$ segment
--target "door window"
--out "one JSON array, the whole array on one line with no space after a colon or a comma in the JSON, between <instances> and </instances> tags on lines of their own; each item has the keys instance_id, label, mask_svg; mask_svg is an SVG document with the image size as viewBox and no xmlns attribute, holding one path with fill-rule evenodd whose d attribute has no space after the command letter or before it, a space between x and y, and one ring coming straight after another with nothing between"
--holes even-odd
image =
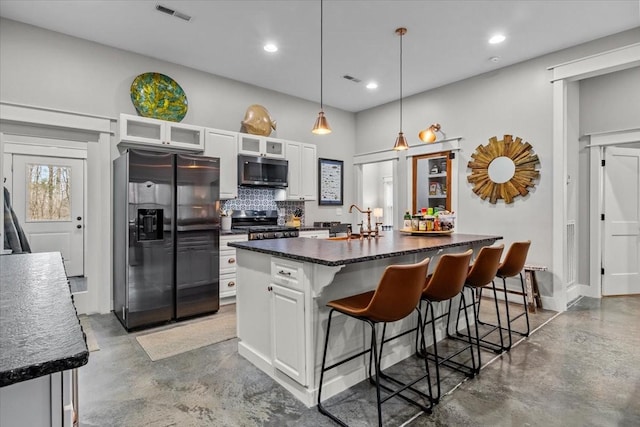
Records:
<instances>
[{"instance_id":1,"label":"door window","mask_svg":"<svg viewBox=\"0 0 640 427\"><path fill-rule=\"evenodd\" d=\"M29 163L26 169L27 205L26 222L51 221L71 221L71 203L70 199L71 185L71 167L45 164L35 164Z\"/></svg>"}]
</instances>

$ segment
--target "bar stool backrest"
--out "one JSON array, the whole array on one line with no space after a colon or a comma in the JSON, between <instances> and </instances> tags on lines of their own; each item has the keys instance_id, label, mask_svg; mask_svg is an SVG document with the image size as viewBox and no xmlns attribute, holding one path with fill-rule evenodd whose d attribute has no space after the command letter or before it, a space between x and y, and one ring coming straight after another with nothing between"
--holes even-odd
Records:
<instances>
[{"instance_id":1,"label":"bar stool backrest","mask_svg":"<svg viewBox=\"0 0 640 427\"><path fill-rule=\"evenodd\" d=\"M518 275L523 270L526 260L531 241L515 242L510 246L502 264L501 263L496 274L500 277L512 277Z\"/></svg>"},{"instance_id":2,"label":"bar stool backrest","mask_svg":"<svg viewBox=\"0 0 640 427\"><path fill-rule=\"evenodd\" d=\"M470 249L463 253L442 255L433 273L427 281L422 294L423 297L431 301L443 301L451 299L461 292L466 279L470 260L473 251Z\"/></svg>"},{"instance_id":3,"label":"bar stool backrest","mask_svg":"<svg viewBox=\"0 0 640 427\"><path fill-rule=\"evenodd\" d=\"M488 246L481 248L481 249L472 266L467 276L465 284L476 287L482 287L491 283L496 276L500 263L501 256L504 248L503 244L496 246Z\"/></svg>"},{"instance_id":4,"label":"bar stool backrest","mask_svg":"<svg viewBox=\"0 0 640 427\"><path fill-rule=\"evenodd\" d=\"M427 274L430 258L426 258L417 264L399 265L391 265L386 268L381 278L368 307L359 315L378 322L393 322L402 319L407 316L415 309L419 302L425 278Z\"/></svg>"}]
</instances>

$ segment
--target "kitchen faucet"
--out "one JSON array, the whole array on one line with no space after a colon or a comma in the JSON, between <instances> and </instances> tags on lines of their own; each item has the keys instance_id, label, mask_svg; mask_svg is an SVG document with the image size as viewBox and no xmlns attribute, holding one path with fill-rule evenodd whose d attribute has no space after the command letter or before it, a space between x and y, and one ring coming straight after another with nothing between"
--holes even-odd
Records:
<instances>
[{"instance_id":1,"label":"kitchen faucet","mask_svg":"<svg viewBox=\"0 0 640 427\"><path fill-rule=\"evenodd\" d=\"M352 213L353 208L356 208L359 212L367 214L367 229L366 233L369 240L371 238L371 234L374 230L372 230L371 223L371 216L372 210L368 207L366 211L361 209L361 208L354 204L349 207L348 213ZM362 221L359 223L360 227L360 234L361 238L365 233L363 229L363 223ZM379 235L378 225L382 223L376 223L375 230L375 235L376 239Z\"/></svg>"}]
</instances>

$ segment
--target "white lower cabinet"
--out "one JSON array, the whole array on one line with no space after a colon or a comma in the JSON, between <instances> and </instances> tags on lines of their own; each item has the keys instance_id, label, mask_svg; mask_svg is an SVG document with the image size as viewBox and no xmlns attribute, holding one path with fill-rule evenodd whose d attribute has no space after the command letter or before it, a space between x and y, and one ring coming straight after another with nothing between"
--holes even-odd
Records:
<instances>
[{"instance_id":1,"label":"white lower cabinet","mask_svg":"<svg viewBox=\"0 0 640 427\"><path fill-rule=\"evenodd\" d=\"M304 318L304 292L272 284L271 306L273 339L272 344L274 367L303 385L306 385L305 343Z\"/></svg>"},{"instance_id":2,"label":"white lower cabinet","mask_svg":"<svg viewBox=\"0 0 640 427\"><path fill-rule=\"evenodd\" d=\"M277 258L272 258L271 265L271 283L269 287L271 294L271 300L272 362L274 367L304 386L307 386L305 315L304 273L302 264Z\"/></svg>"},{"instance_id":3,"label":"white lower cabinet","mask_svg":"<svg viewBox=\"0 0 640 427\"><path fill-rule=\"evenodd\" d=\"M228 243L233 242L247 241L247 234L240 234L238 235L226 235L220 236L220 259L219 270L220 274L219 283L219 295L220 299L226 298L235 297L237 284L236 279L236 249L227 245Z\"/></svg>"},{"instance_id":4,"label":"white lower cabinet","mask_svg":"<svg viewBox=\"0 0 640 427\"><path fill-rule=\"evenodd\" d=\"M69 427L73 426L74 410L72 399L72 372L68 370L9 385L0 389L0 426L38 426Z\"/></svg>"}]
</instances>

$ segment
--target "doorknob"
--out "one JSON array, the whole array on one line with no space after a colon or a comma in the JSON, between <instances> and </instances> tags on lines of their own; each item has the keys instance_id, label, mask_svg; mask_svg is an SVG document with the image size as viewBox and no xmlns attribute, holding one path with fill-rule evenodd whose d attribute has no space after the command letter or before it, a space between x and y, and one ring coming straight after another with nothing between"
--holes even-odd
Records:
<instances>
[{"instance_id":1,"label":"doorknob","mask_svg":"<svg viewBox=\"0 0 640 427\"><path fill-rule=\"evenodd\" d=\"M79 221L83 218L80 216L78 216L77 219Z\"/></svg>"},{"instance_id":2,"label":"doorknob","mask_svg":"<svg viewBox=\"0 0 640 427\"><path fill-rule=\"evenodd\" d=\"M78 229L81 229L82 227L83 226L79 224L75 227Z\"/></svg>"}]
</instances>

